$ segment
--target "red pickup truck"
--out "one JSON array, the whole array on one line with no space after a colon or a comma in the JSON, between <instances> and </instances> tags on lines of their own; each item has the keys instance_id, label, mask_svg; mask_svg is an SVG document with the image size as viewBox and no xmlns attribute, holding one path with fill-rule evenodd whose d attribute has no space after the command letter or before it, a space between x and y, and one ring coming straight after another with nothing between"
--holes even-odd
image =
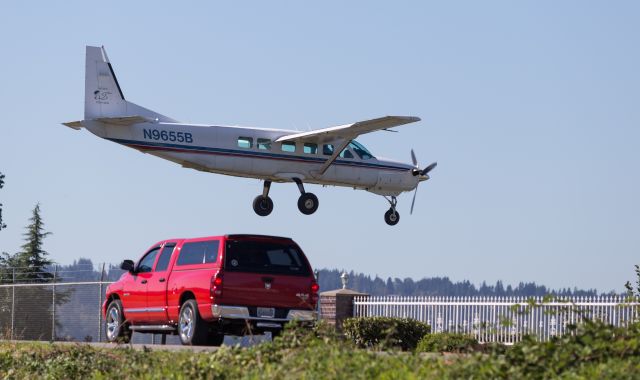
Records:
<instances>
[{"instance_id":1,"label":"red pickup truck","mask_svg":"<svg viewBox=\"0 0 640 380\"><path fill-rule=\"evenodd\" d=\"M225 334L232 335L258 334L267 331L277 334L287 322L292 320L315 321L319 287L307 259L297 244L289 238L255 235L227 235L192 239L170 239L155 244L136 262L125 260L120 267L126 271L119 280L108 286L102 312L106 322L106 337L111 342L129 342L133 331L149 333L178 334L182 344L191 345L209 344L221 345Z\"/></svg>"}]
</instances>

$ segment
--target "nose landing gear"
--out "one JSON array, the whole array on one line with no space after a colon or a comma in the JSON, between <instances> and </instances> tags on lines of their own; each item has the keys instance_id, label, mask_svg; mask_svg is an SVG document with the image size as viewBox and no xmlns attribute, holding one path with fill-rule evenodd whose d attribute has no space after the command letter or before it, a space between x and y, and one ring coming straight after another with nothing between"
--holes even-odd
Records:
<instances>
[{"instance_id":1,"label":"nose landing gear","mask_svg":"<svg viewBox=\"0 0 640 380\"><path fill-rule=\"evenodd\" d=\"M388 225L392 226L396 225L399 221L400 219L400 215L398 211L397 213L396 207L397 203L397 199L395 196L391 196L391 200L385 196L385 198L390 204L390 209L385 212L384 217L385 221Z\"/></svg>"}]
</instances>

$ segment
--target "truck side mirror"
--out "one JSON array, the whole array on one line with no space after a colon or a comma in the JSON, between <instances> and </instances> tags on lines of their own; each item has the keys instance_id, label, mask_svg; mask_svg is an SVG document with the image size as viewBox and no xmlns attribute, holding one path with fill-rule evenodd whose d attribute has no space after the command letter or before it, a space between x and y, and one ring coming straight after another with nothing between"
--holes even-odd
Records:
<instances>
[{"instance_id":1,"label":"truck side mirror","mask_svg":"<svg viewBox=\"0 0 640 380\"><path fill-rule=\"evenodd\" d=\"M134 269L134 262L131 260L125 260L121 263L120 268L123 270L125 270L131 273L133 273Z\"/></svg>"}]
</instances>

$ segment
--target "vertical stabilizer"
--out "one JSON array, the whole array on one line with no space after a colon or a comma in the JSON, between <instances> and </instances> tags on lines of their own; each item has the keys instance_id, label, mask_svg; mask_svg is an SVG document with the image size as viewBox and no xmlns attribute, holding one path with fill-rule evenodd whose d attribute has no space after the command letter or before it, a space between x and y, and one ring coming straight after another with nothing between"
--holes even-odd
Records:
<instances>
[{"instance_id":1,"label":"vertical stabilizer","mask_svg":"<svg viewBox=\"0 0 640 380\"><path fill-rule=\"evenodd\" d=\"M176 122L176 121L163 115L139 106L133 103L126 101L123 93L112 66L105 51L104 47L86 46L86 53L85 82L85 119L107 118L133 116L141 116L168 122Z\"/></svg>"}]
</instances>

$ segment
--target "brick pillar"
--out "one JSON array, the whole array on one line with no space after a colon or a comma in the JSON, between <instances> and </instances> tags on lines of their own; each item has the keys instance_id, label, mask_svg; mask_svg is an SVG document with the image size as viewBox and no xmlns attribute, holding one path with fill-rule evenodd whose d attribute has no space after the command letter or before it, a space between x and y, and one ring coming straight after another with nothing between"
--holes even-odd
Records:
<instances>
[{"instance_id":1,"label":"brick pillar","mask_svg":"<svg viewBox=\"0 0 640 380\"><path fill-rule=\"evenodd\" d=\"M342 331L342 325L345 319L353 317L353 299L357 296L367 296L368 294L358 292L348 289L341 289L330 291L320 293L320 319L335 326L338 331Z\"/></svg>"}]
</instances>

